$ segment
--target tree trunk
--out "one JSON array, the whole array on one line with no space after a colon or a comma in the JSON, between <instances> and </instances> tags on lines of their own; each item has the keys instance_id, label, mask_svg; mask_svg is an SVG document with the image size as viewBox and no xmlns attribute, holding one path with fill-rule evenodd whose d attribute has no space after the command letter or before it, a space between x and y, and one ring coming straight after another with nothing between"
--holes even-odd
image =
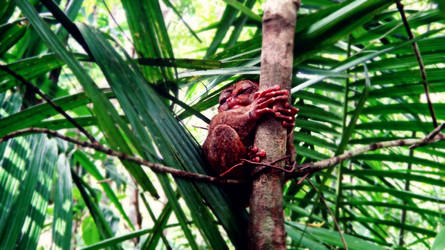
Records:
<instances>
[{"instance_id":1,"label":"tree trunk","mask_svg":"<svg viewBox=\"0 0 445 250\"><path fill-rule=\"evenodd\" d=\"M260 89L264 90L278 84L284 89L290 89L292 76L293 52L293 45L296 17L300 0L266 0L263 19L263 32L260 81ZM286 235L284 227L284 221L282 199L282 192L284 177L282 172L271 169L264 169L254 178L250 206L249 235L249 249L286 249ZM266 157L262 161L271 162L286 154L287 131L279 121L271 117L259 124L256 134L254 143L258 148L266 150Z\"/></svg>"}]
</instances>

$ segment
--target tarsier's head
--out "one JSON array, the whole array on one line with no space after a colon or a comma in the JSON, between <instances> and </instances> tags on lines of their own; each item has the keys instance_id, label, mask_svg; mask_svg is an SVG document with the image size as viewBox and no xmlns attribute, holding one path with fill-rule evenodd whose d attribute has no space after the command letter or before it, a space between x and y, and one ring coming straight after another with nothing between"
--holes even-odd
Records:
<instances>
[{"instance_id":1,"label":"tarsier's head","mask_svg":"<svg viewBox=\"0 0 445 250\"><path fill-rule=\"evenodd\" d=\"M241 80L236 83L232 86L227 88L221 92L219 99L219 104L218 111L220 112L238 108L246 106L252 103L254 99L254 95L259 89L259 84L255 82L248 80Z\"/></svg>"}]
</instances>

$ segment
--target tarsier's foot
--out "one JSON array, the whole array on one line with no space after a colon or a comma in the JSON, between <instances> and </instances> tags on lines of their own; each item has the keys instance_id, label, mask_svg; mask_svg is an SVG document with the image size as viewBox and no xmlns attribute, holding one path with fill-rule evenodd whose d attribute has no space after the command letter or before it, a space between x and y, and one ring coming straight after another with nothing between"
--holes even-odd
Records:
<instances>
[{"instance_id":1,"label":"tarsier's foot","mask_svg":"<svg viewBox=\"0 0 445 250\"><path fill-rule=\"evenodd\" d=\"M259 150L258 147L254 146L251 146L247 149L249 150L248 154L248 158L255 162L260 162L261 158L264 158L266 156L266 152L263 150Z\"/></svg>"}]
</instances>

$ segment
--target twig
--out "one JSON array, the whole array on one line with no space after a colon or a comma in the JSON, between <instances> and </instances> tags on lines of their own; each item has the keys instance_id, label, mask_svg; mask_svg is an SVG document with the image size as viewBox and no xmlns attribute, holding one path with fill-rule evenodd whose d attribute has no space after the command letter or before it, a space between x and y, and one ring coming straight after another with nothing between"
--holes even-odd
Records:
<instances>
[{"instance_id":1,"label":"twig","mask_svg":"<svg viewBox=\"0 0 445 250\"><path fill-rule=\"evenodd\" d=\"M220 177L224 177L225 176L231 172L235 169L243 165L244 165L244 163L242 159L241 162L238 163L231 167L230 168L219 175Z\"/></svg>"},{"instance_id":2,"label":"twig","mask_svg":"<svg viewBox=\"0 0 445 250\"><path fill-rule=\"evenodd\" d=\"M413 149L420 146L425 145L427 145L424 143L426 143L432 139L442 131L445 127L445 123L442 124L434 129L432 132L425 137L424 138L421 143L415 144L410 146L410 149Z\"/></svg>"},{"instance_id":3,"label":"twig","mask_svg":"<svg viewBox=\"0 0 445 250\"><path fill-rule=\"evenodd\" d=\"M198 173L194 173L176 169L161 164L155 163L150 162L143 159L126 154L125 153L116 151L110 148L106 147L101 144L97 143L92 143L85 141L79 141L70 137L60 134L56 131L51 130L44 128L35 128L31 127L26 129L16 131L9 134L1 138L0 139L0 143L21 135L29 133L44 133L64 140L75 144L85 148L90 148L104 153L111 156L115 156L123 160L134 162L138 164L146 166L156 172L169 173L177 177L196 180L198 181L219 183L224 184L239 184L243 182L239 180L227 179L223 179L218 177L214 177Z\"/></svg>"},{"instance_id":4,"label":"twig","mask_svg":"<svg viewBox=\"0 0 445 250\"><path fill-rule=\"evenodd\" d=\"M324 197L324 196L316 187L310 180L311 179L306 179L308 183L312 186L313 190L314 188L319 195L320 199L320 200L326 208L331 216L333 220L334 224L338 231L343 244L346 250L348 250L348 247L346 242L342 231L333 213L329 207L328 206Z\"/></svg>"},{"instance_id":5,"label":"twig","mask_svg":"<svg viewBox=\"0 0 445 250\"><path fill-rule=\"evenodd\" d=\"M103 3L105 8L113 21L120 32L123 36L129 43L129 44L133 44L133 42L132 41L124 31L121 26L117 21L107 4L105 0L102 0L102 4Z\"/></svg>"},{"instance_id":6,"label":"twig","mask_svg":"<svg viewBox=\"0 0 445 250\"><path fill-rule=\"evenodd\" d=\"M325 169L335 165L341 162L367 152L372 151L383 148L403 146L417 145L421 146L431 144L445 139L445 135L436 131L444 127L445 127L444 123L424 138L414 139L402 139L390 141L376 143L372 143L368 145L348 151L340 155L327 159L315 162L307 163L300 165L296 165L296 171L291 175L296 176L303 176L308 173L311 173ZM431 134L436 134L432 137L430 137Z\"/></svg>"},{"instance_id":7,"label":"twig","mask_svg":"<svg viewBox=\"0 0 445 250\"><path fill-rule=\"evenodd\" d=\"M301 179L297 181L297 185L300 185L310 174L310 172L309 172L305 174L300 178Z\"/></svg>"},{"instance_id":8,"label":"twig","mask_svg":"<svg viewBox=\"0 0 445 250\"><path fill-rule=\"evenodd\" d=\"M432 120L434 127L437 127L438 125L437 119L431 102L429 88L425 69L420 52L418 46L416 42L412 42L412 46L417 59L421 74L423 86L424 88L427 101L430 114L432 118ZM403 4L398 0L396 2L398 10L399 10L403 23L408 34L409 39L413 41L414 37L409 24L406 17Z\"/></svg>"},{"instance_id":9,"label":"twig","mask_svg":"<svg viewBox=\"0 0 445 250\"><path fill-rule=\"evenodd\" d=\"M243 163L248 163L252 166L267 167L277 169L287 173L293 173L296 167L296 164L294 164L288 168L287 166L281 167L275 166L275 164L279 162L289 158L291 156L287 155L286 155L272 162L258 162L246 159L241 159L241 162L238 163L231 167L227 170L220 174L219 176L222 177L226 176L227 174L231 172L235 169L246 164Z\"/></svg>"},{"instance_id":10,"label":"twig","mask_svg":"<svg viewBox=\"0 0 445 250\"><path fill-rule=\"evenodd\" d=\"M69 115L60 107L56 104L45 94L38 88L35 86L30 82L20 75L16 73L10 69L5 65L0 65L0 69L6 72L21 82L29 88L35 93L37 94L43 99L58 112L63 116L71 123L82 133L93 143L97 143L96 139L87 131L79 124Z\"/></svg>"},{"instance_id":11,"label":"twig","mask_svg":"<svg viewBox=\"0 0 445 250\"><path fill-rule=\"evenodd\" d=\"M283 172L290 173L294 172L295 168L296 168L296 164L288 166L281 167L277 166L275 166L276 163L284 160L288 158L289 158L289 156L285 156L283 157L278 159L272 162L256 162L251 160L243 159L242 160L242 161L250 164L256 166L260 166L267 167L283 171Z\"/></svg>"}]
</instances>

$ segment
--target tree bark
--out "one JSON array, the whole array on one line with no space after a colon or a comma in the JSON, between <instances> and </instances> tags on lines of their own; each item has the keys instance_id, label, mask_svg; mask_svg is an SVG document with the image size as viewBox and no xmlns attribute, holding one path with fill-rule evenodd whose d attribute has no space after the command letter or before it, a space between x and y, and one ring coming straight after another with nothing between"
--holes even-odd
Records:
<instances>
[{"instance_id":1,"label":"tree bark","mask_svg":"<svg viewBox=\"0 0 445 250\"><path fill-rule=\"evenodd\" d=\"M260 89L264 90L278 84L284 89L290 89L292 76L293 52L293 44L296 19L296 15L300 2L299 0L266 0L263 19L263 33L261 62ZM254 175L252 191L250 202L249 237L249 249L286 249L286 235L284 227L283 202L282 192L284 176L281 171L270 169L264 169ZM271 116L259 124L255 138L255 146L266 151L266 156L263 161L270 162L286 155L287 131L280 122Z\"/></svg>"}]
</instances>

